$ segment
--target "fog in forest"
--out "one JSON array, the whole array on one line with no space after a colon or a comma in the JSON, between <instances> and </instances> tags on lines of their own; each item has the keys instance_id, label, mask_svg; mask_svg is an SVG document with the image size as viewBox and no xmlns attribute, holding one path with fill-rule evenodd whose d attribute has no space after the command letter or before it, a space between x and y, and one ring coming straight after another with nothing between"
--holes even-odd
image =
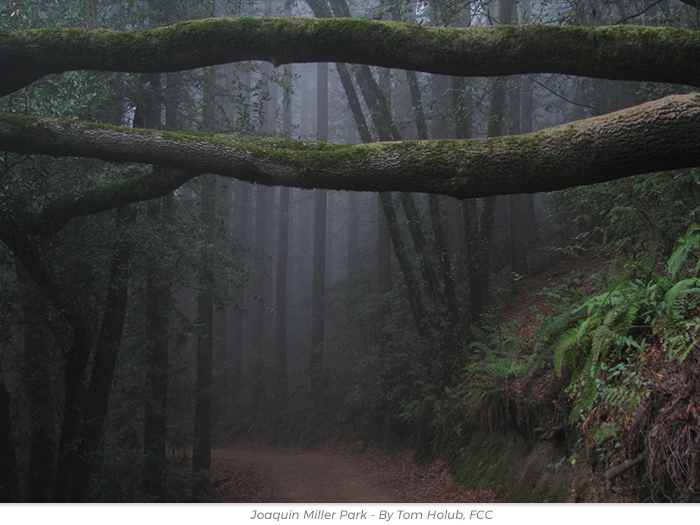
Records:
<instances>
[{"instance_id":1,"label":"fog in forest","mask_svg":"<svg viewBox=\"0 0 700 525\"><path fill-rule=\"evenodd\" d=\"M10 221L0 238L1 452L6 453L0 491L6 501L211 501L218 486L211 450L243 441L308 448L336 440L358 449L410 450L419 463L440 459L459 482L467 484L476 457L488 457L486 444L511 439L525 456L539 443L548 446L546 466L563 462L572 479L579 473L574 458L586 451L601 488L623 480L603 501L697 501L700 493L696 408L688 408L686 429L652 401L677 394L687 408L700 400L698 374L687 368L697 361L698 230L695 230L700 188L698 168L553 191L459 199L434 193L344 191L266 185L268 174L258 170L258 184L204 173L154 198L141 198L32 229L6 228L29 214L38 216L67 197L161 171L174 178L173 166L105 162L89 155L56 157L5 151L0 167L0 213ZM673 94L695 92L687 85L543 73L471 78L346 63L292 63L245 61L175 72L70 72L51 75L0 99L2 112L161 130L249 136L262 149L267 138L359 145L374 142L509 138L618 111ZM473 29L501 25L674 27L698 33L700 11L689 0L137 1L122 2L6 2L0 7L0 30L13 31L42 27L141 30L212 17L352 18ZM674 369L675 379L662 396L652 373ZM693 459L687 464L675 456L666 472L660 450L685 450ZM665 429L664 444L652 441L653 429ZM483 487L505 486L509 481L488 478ZM509 489L516 499L545 497ZM289 141L290 152L311 146ZM328 172L343 172L332 158Z\"/></svg>"}]
</instances>

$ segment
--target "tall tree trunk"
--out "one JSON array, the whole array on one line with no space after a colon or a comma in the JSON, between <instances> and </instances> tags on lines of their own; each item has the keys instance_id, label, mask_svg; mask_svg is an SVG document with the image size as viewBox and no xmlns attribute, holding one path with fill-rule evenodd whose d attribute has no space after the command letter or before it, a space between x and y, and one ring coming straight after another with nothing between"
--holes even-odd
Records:
<instances>
[{"instance_id":1,"label":"tall tree trunk","mask_svg":"<svg viewBox=\"0 0 700 525\"><path fill-rule=\"evenodd\" d=\"M158 502L164 496L164 470L166 458L168 361L168 318L171 307L171 291L166 269L151 263L147 269L146 278L146 335L147 339L146 358L146 387L148 398L145 405L144 426L144 451L143 490ZM148 218L154 225L162 217L168 217L163 198L148 202L147 209Z\"/></svg>"},{"instance_id":2,"label":"tall tree trunk","mask_svg":"<svg viewBox=\"0 0 700 525\"><path fill-rule=\"evenodd\" d=\"M274 395L278 412L281 415L287 412L288 394L287 351L287 281L289 245L289 222L290 200L290 188L284 187L280 191L279 228L276 281L276 315L275 338L275 350Z\"/></svg>"},{"instance_id":3,"label":"tall tree trunk","mask_svg":"<svg viewBox=\"0 0 700 525\"><path fill-rule=\"evenodd\" d=\"M168 347L167 336L170 305L170 289L167 270L157 261L151 260L146 270L146 336L147 342L145 354L147 400L145 404L144 423L144 443L143 488L146 493L157 500L163 495L166 440L167 371L168 363ZM146 108L143 112L143 126L152 129L161 128L162 75L151 75L147 77L150 88L141 104ZM167 88L166 127L170 129L176 129L177 87L173 75L169 75ZM164 214L164 202L172 202L172 196L149 201L147 205L147 219L154 227Z\"/></svg>"},{"instance_id":4,"label":"tall tree trunk","mask_svg":"<svg viewBox=\"0 0 700 525\"><path fill-rule=\"evenodd\" d=\"M265 271L268 211L267 201L268 197L268 188L259 184L256 188L255 237L255 263L258 267L253 294L253 304L251 308L251 342L252 348L251 371L251 399L253 414L257 414L262 410L265 399L264 354L265 335L264 330L264 304L266 293L266 275Z\"/></svg>"},{"instance_id":5,"label":"tall tree trunk","mask_svg":"<svg viewBox=\"0 0 700 525\"><path fill-rule=\"evenodd\" d=\"M102 442L115 368L120 348L127 308L132 247L130 241L118 238L114 246L110 266L110 276L103 317L96 343L85 409L84 436L80 450L80 459L73 491L75 501L84 501L88 499L91 479L95 464L94 456ZM119 229L123 231L134 223L136 216L136 208L129 206L122 206L117 210Z\"/></svg>"},{"instance_id":6,"label":"tall tree trunk","mask_svg":"<svg viewBox=\"0 0 700 525\"><path fill-rule=\"evenodd\" d=\"M312 299L311 344L311 352L309 368L310 376L310 396L314 401L319 401L324 385L324 352L325 330L325 284L326 262L326 236L327 192L323 190L316 190L314 201L314 231L313 254Z\"/></svg>"},{"instance_id":7,"label":"tall tree trunk","mask_svg":"<svg viewBox=\"0 0 700 525\"><path fill-rule=\"evenodd\" d=\"M496 200L495 196L482 199L480 205L472 201L464 203L465 228L467 232L468 246L468 277L470 294L468 320L472 322L478 322L485 310L489 299L492 295L491 260L491 240L495 216ZM490 99L489 118L487 129L487 137L495 137L504 135L506 103L506 88L505 79L498 78L493 81ZM506 23L511 20L514 10L514 5L511 0L499 0L499 23Z\"/></svg>"},{"instance_id":8,"label":"tall tree trunk","mask_svg":"<svg viewBox=\"0 0 700 525\"><path fill-rule=\"evenodd\" d=\"M193 456L193 464L196 477L196 491L197 499L206 499L211 487L210 479L211 457L211 430L212 368L214 333L213 321L214 313L214 288L213 255L210 248L204 248L201 258L201 265L199 283L197 316L199 329L197 345L196 368L197 372L195 410ZM211 175L203 177L200 219L204 226L205 234L208 238L212 238L216 225L215 207L216 203L216 179Z\"/></svg>"},{"instance_id":9,"label":"tall tree trunk","mask_svg":"<svg viewBox=\"0 0 700 525\"><path fill-rule=\"evenodd\" d=\"M229 378L228 383L230 387L229 394L234 400L238 398L241 392L242 374L243 339L245 315L244 307L245 303L246 288L241 283L233 289L232 302L234 306L231 316L231 350ZM243 244L248 236L248 227L252 204L252 184L240 181L236 183L235 198L236 217L234 227L234 238L237 243ZM237 263L243 268L247 268L245 250L242 246L236 249Z\"/></svg>"},{"instance_id":10,"label":"tall tree trunk","mask_svg":"<svg viewBox=\"0 0 700 525\"><path fill-rule=\"evenodd\" d=\"M287 296L289 245L289 230L290 190L287 186L280 189L280 202L278 222L278 244L276 279L276 314L275 337L275 361L274 394L278 415L286 414L288 407L287 335ZM291 91L285 91L283 103L283 132L284 136L290 137L292 132ZM285 16L291 16L291 4L288 0L285 5ZM292 72L291 67L286 67L284 73L290 82L292 78Z\"/></svg>"},{"instance_id":11,"label":"tall tree trunk","mask_svg":"<svg viewBox=\"0 0 700 525\"><path fill-rule=\"evenodd\" d=\"M525 244L523 208L523 199L520 194L508 195L508 218L510 266L514 276L525 276L528 272L525 254ZM522 103L521 90L522 79L520 75L515 75L509 79L508 85L509 89L508 111L509 117L509 125L508 134L517 135L521 133L521 107ZM510 10L506 13L509 18L503 23L518 23L517 9L514 3L509 3Z\"/></svg>"},{"instance_id":12,"label":"tall tree trunk","mask_svg":"<svg viewBox=\"0 0 700 525\"><path fill-rule=\"evenodd\" d=\"M324 370L325 308L326 258L327 202L327 192L323 190L316 190L314 194L314 230L313 255L311 342L311 347L309 364L310 396L312 400L319 401L324 387ZM317 141L328 142L328 63L319 63L317 67Z\"/></svg>"},{"instance_id":13,"label":"tall tree trunk","mask_svg":"<svg viewBox=\"0 0 700 525\"><path fill-rule=\"evenodd\" d=\"M74 337L73 343L66 354L66 362L64 368L65 394L65 406L53 495L53 500L57 502L78 502L82 500L76 498L76 492L82 492L85 486L78 478L79 465L84 460L79 453L83 446L82 439L82 427L86 395L86 369L91 349L91 338L87 332Z\"/></svg>"},{"instance_id":14,"label":"tall tree trunk","mask_svg":"<svg viewBox=\"0 0 700 525\"><path fill-rule=\"evenodd\" d=\"M534 194L521 194L521 202L523 222L523 234L526 244L532 249L538 245L539 241L537 220L535 211L534 198ZM520 131L524 134L533 132L533 113L535 109L534 105L533 80L528 76L522 77L521 96L521 110ZM525 14L530 13L526 9Z\"/></svg>"},{"instance_id":15,"label":"tall tree trunk","mask_svg":"<svg viewBox=\"0 0 700 525\"><path fill-rule=\"evenodd\" d=\"M198 331L196 361L196 383L193 458L193 467L196 478L195 498L202 501L208 497L211 487L210 471L211 467L211 432L212 376L214 337L214 290L215 284L213 247L216 231L216 208L217 204L216 185L216 176L206 175L202 178L201 189L200 219L203 225L205 240L200 259L199 289L197 296L197 317ZM214 97L212 89L215 83L215 72L212 67L206 74L207 87L203 112L202 126L204 130L212 132L215 128Z\"/></svg>"},{"instance_id":16,"label":"tall tree trunk","mask_svg":"<svg viewBox=\"0 0 700 525\"><path fill-rule=\"evenodd\" d=\"M172 307L171 281L169 277L169 270L161 265L151 262L147 268L146 281L146 335L147 339L146 360L146 389L149 397L146 402L144 420L144 457L143 490L158 502L163 499L165 487L166 443L167 435L167 399L169 350L168 345L168 335L169 318ZM178 104L182 95L178 75L170 74L165 77L165 129L170 130L178 130L180 118ZM171 219L174 206L174 198L172 194L159 199L149 201L147 205L148 220L154 225L163 220L167 221ZM160 127L160 112L152 111L150 128ZM157 107L158 99L154 97L153 106Z\"/></svg>"},{"instance_id":17,"label":"tall tree trunk","mask_svg":"<svg viewBox=\"0 0 700 525\"><path fill-rule=\"evenodd\" d=\"M10 248L29 276L37 285L58 313L72 330L72 339L65 354L64 375L65 389L63 418L52 500L64 502L73 501L73 488L75 484L77 464L80 460L80 449L82 445L82 427L86 394L86 371L92 345L92 339L90 326L84 313L70 300L49 268L42 260L40 252L25 233L0 231L0 239Z\"/></svg>"},{"instance_id":18,"label":"tall tree trunk","mask_svg":"<svg viewBox=\"0 0 700 525\"><path fill-rule=\"evenodd\" d=\"M387 193L385 194L378 194L377 224L378 228L377 241L378 245L377 250L377 290L381 297L384 303L386 295L391 289L391 240L387 221L383 205L384 201L391 195Z\"/></svg>"},{"instance_id":19,"label":"tall tree trunk","mask_svg":"<svg viewBox=\"0 0 700 525\"><path fill-rule=\"evenodd\" d=\"M448 322L453 336L457 335L456 331L459 327L459 321L460 317L454 277L448 249L443 216L439 197L431 194L429 197L429 206L436 254L438 258L437 264L441 278Z\"/></svg>"},{"instance_id":20,"label":"tall tree trunk","mask_svg":"<svg viewBox=\"0 0 700 525\"><path fill-rule=\"evenodd\" d=\"M26 478L25 500L31 503L46 502L50 501L53 484L56 450L56 442L57 420L52 407L51 354L51 338L44 323L48 316L48 306L45 298L34 290L33 282L29 281L25 270L18 263L17 273L23 285L22 306L24 321L24 340L23 367L21 377L25 393L28 422L29 444Z\"/></svg>"},{"instance_id":21,"label":"tall tree trunk","mask_svg":"<svg viewBox=\"0 0 700 525\"><path fill-rule=\"evenodd\" d=\"M348 281L356 284L360 275L359 232L359 217L358 194L355 192L348 192L348 234L347 257L347 269Z\"/></svg>"},{"instance_id":22,"label":"tall tree trunk","mask_svg":"<svg viewBox=\"0 0 700 525\"><path fill-rule=\"evenodd\" d=\"M230 395L232 400L238 401L242 391L243 371L243 355L245 320L246 316L245 309L246 301L250 301L244 285L240 284L234 287L232 295L233 310L231 314L231 351L229 375ZM235 221L233 228L234 239L238 245L235 252L237 263L246 270L248 266L245 244L250 236L248 231L252 206L253 185L242 181L236 181L234 193ZM251 73L246 69L240 76L244 91L243 109L240 118L245 124L249 124L250 120L249 108L250 104L250 95Z\"/></svg>"},{"instance_id":23,"label":"tall tree trunk","mask_svg":"<svg viewBox=\"0 0 700 525\"><path fill-rule=\"evenodd\" d=\"M525 245L523 207L523 200L522 195L518 194L508 196L509 249L511 270L514 275L525 275L528 273L525 255ZM520 76L511 79L510 86L509 115L510 126L508 134L515 135L520 134L520 108L521 104L520 87Z\"/></svg>"},{"instance_id":24,"label":"tall tree trunk","mask_svg":"<svg viewBox=\"0 0 700 525\"><path fill-rule=\"evenodd\" d=\"M455 346L453 338L459 326L459 308L457 302L455 285L446 241L444 221L442 215L439 197L435 195L429 195L429 209L434 241L438 259L437 270L433 268L434 260L429 256L430 252L424 238L414 203L404 194L401 199L410 225L417 223L411 230L416 250L422 257L424 278L434 298L437 307L445 306L451 335L443 344L446 350ZM416 115L418 137L421 141L429 139L422 99L415 72L410 72L409 79L412 106ZM437 135L444 138L448 133L447 126L440 126L444 135ZM444 88L448 79L444 78L442 83ZM442 287L438 281L437 274L439 274ZM445 117L442 122L448 122Z\"/></svg>"},{"instance_id":25,"label":"tall tree trunk","mask_svg":"<svg viewBox=\"0 0 700 525\"><path fill-rule=\"evenodd\" d=\"M18 502L20 498L15 443L12 427L11 402L10 394L0 376L0 501L5 502Z\"/></svg>"},{"instance_id":26,"label":"tall tree trunk","mask_svg":"<svg viewBox=\"0 0 700 525\"><path fill-rule=\"evenodd\" d=\"M426 321L427 315L421 294L419 281L414 274L406 248L402 238L398 223L394 206L391 199L391 194L387 193L380 193L380 201L382 206L382 210L387 222L391 243L394 247L394 252L397 258L404 280L407 289L409 304L412 314L416 331L421 338L425 337L427 333Z\"/></svg>"}]
</instances>

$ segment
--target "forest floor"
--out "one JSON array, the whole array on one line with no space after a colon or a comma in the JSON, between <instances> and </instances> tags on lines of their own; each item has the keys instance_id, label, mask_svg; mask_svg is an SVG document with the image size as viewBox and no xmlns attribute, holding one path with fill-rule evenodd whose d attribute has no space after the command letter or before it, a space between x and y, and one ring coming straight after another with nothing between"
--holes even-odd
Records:
<instances>
[{"instance_id":1,"label":"forest floor","mask_svg":"<svg viewBox=\"0 0 700 525\"><path fill-rule=\"evenodd\" d=\"M467 489L455 481L444 463L438 460L426 465L416 464L412 452L356 451L342 444L329 444L314 449L278 447L252 443L241 443L234 446L212 449L213 480L215 488L214 500L218 502L262 503L451 503L488 503L497 501L495 491L475 491Z\"/></svg>"}]
</instances>

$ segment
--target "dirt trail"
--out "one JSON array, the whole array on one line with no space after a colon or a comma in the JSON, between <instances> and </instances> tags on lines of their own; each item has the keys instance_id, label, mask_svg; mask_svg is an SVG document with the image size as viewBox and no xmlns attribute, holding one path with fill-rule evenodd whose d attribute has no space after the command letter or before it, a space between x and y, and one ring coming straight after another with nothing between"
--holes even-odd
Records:
<instances>
[{"instance_id":1,"label":"dirt trail","mask_svg":"<svg viewBox=\"0 0 700 525\"><path fill-rule=\"evenodd\" d=\"M257 445L238 448L212 449L212 463L232 461L239 464L252 466L259 470L269 480L274 502L295 503L365 503L398 502L391 489L381 486L348 457L327 455L321 452L286 450Z\"/></svg>"}]
</instances>

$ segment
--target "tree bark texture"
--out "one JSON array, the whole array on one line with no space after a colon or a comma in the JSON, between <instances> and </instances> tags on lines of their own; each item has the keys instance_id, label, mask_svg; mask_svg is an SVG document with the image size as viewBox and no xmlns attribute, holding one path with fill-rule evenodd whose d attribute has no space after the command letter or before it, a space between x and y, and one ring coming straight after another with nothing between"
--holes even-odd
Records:
<instances>
[{"instance_id":1,"label":"tree bark texture","mask_svg":"<svg viewBox=\"0 0 700 525\"><path fill-rule=\"evenodd\" d=\"M297 140L196 133L176 133L113 127L82 122L4 114L0 115L0 149L20 153L88 157L117 162L139 162L174 167L174 171L154 170L153 174L118 182L75 195L59 197L47 205L39 215L27 214L19 218L21 230L37 232L55 223L166 194L194 176L207 172L270 185L363 191L401 191L438 193L463 198L502 194L550 191L611 180L638 174L700 166L700 93L685 95L675 95L613 113L570 123L525 135L466 140L407 141L346 145L307 142ZM6 215L0 217L4 228L11 230L17 218Z\"/></svg>"},{"instance_id":2,"label":"tree bark texture","mask_svg":"<svg viewBox=\"0 0 700 525\"><path fill-rule=\"evenodd\" d=\"M379 20L288 18L217 18L183 22L150 30L116 31L101 29L65 28L33 29L0 33L0 58L4 71L0 84L0 97L14 92L49 74L75 70L138 72L171 72L233 62L253 60L267 61L276 66L290 63L343 62L461 76L500 76L531 73L555 73L621 80L668 82L700 86L700 34L696 31L668 28L632 26L576 27L532 25L521 26L505 25L463 28L431 27Z\"/></svg>"}]
</instances>

